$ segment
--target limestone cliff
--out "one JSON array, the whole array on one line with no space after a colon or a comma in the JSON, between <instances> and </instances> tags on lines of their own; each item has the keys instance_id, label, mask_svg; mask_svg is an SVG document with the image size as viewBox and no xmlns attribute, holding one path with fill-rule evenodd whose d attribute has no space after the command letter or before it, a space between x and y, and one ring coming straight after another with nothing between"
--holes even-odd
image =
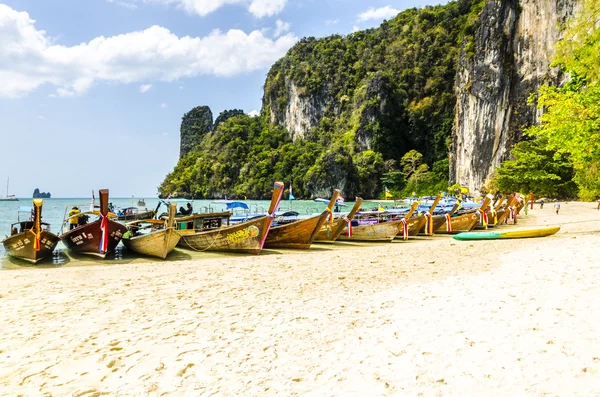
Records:
<instances>
[{"instance_id":1,"label":"limestone cliff","mask_svg":"<svg viewBox=\"0 0 600 397\"><path fill-rule=\"evenodd\" d=\"M553 46L561 37L560 25L573 14L577 0L488 0L480 16L480 25L476 33L474 43L464 43L458 62L455 90L457 100L451 159L450 180L456 182L465 183L474 189L480 189L488 176L509 156L509 150L522 136L523 129L539 121L540 113L534 106L527 103L528 97L544 83L559 84L563 78L558 69L550 67L553 55Z\"/></svg>"}]
</instances>

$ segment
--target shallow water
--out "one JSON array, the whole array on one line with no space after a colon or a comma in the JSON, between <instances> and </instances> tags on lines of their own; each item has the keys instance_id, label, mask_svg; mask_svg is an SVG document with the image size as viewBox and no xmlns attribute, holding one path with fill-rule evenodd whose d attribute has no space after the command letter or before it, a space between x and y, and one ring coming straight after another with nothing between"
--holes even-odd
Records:
<instances>
[{"instance_id":1,"label":"shallow water","mask_svg":"<svg viewBox=\"0 0 600 397\"><path fill-rule=\"evenodd\" d=\"M108 256L104 260L90 256L73 254L60 242L54 252L52 260L48 260L34 266L26 262L8 256L2 244L0 244L0 269L11 269L31 267L49 267L122 264L131 263L155 262L157 259L141 257L137 254L130 252L121 243L117 248L116 252ZM90 198L61 198L59 199L44 199L42 214L43 221L50 224L52 233L59 234L66 207L77 203L82 211L89 209ZM20 198L18 202L0 202L0 240L9 235L11 224L17 221L17 211L20 206L32 207L31 199ZM291 203L284 199L279 206L279 211L293 210L303 214L321 213L325 208L325 204L304 200L295 200ZM232 254L197 252L180 249L176 249L167 257L167 261L176 261L190 259L216 257ZM194 212L225 211L225 205L217 203L211 200L194 200L193 204ZM245 200L252 212L266 212L269 205L269 200ZM113 203L115 207L125 207L136 206L138 199L124 198L112 198L108 201ZM159 200L155 198L145 198L145 202L148 209L155 209ZM166 211L165 205L161 205L159 212ZM350 209L353 203L347 203L346 211ZM99 203L98 197L95 204Z\"/></svg>"}]
</instances>

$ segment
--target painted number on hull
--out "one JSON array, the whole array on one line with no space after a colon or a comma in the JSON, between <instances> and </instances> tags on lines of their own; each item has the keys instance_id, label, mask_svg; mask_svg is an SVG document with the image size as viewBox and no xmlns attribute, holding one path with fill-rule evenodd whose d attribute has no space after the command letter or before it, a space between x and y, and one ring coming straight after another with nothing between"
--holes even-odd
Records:
<instances>
[{"instance_id":1,"label":"painted number on hull","mask_svg":"<svg viewBox=\"0 0 600 397\"><path fill-rule=\"evenodd\" d=\"M120 230L116 230L118 231L113 231L110 235L115 241L119 241L122 237L122 234Z\"/></svg>"},{"instance_id":2,"label":"painted number on hull","mask_svg":"<svg viewBox=\"0 0 600 397\"><path fill-rule=\"evenodd\" d=\"M253 225L227 235L227 239L230 243L234 243L251 238L258 236L260 232L259 228Z\"/></svg>"},{"instance_id":3,"label":"painted number on hull","mask_svg":"<svg viewBox=\"0 0 600 397\"><path fill-rule=\"evenodd\" d=\"M16 251L22 250L25 246L24 242L22 240L18 240L18 241L12 244L12 248Z\"/></svg>"},{"instance_id":4,"label":"painted number on hull","mask_svg":"<svg viewBox=\"0 0 600 397\"><path fill-rule=\"evenodd\" d=\"M82 234L72 237L71 236L71 241L76 245L80 245L84 243L84 240L92 240L93 238L93 234L91 233L85 234L87 233L80 233Z\"/></svg>"}]
</instances>

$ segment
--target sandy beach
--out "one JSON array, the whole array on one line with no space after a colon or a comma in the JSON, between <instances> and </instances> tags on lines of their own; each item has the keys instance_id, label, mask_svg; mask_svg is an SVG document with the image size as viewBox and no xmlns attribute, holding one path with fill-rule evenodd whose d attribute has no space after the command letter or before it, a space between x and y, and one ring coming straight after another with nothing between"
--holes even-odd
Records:
<instances>
[{"instance_id":1,"label":"sandy beach","mask_svg":"<svg viewBox=\"0 0 600 397\"><path fill-rule=\"evenodd\" d=\"M444 236L376 244L315 245L308 251L269 251L259 256L223 256L177 262L53 268L49 269L25 268L0 272L0 396L234 396L406 396L600 396L600 340L598 336L600 301L600 214L594 203L563 203L559 216L554 213L551 202L519 218L519 224L505 229L531 225L563 224L561 231L555 236L538 239L460 242Z\"/></svg>"}]
</instances>

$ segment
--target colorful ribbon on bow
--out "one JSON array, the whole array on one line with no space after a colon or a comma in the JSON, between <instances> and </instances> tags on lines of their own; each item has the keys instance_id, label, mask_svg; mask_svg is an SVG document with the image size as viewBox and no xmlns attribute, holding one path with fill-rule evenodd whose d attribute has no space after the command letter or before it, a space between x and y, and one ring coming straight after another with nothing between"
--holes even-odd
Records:
<instances>
[{"instance_id":1,"label":"colorful ribbon on bow","mask_svg":"<svg viewBox=\"0 0 600 397\"><path fill-rule=\"evenodd\" d=\"M353 232L352 227L352 223L351 219L350 219L346 216L345 215L343 219L347 222L347 235L348 237L352 237Z\"/></svg>"},{"instance_id":2,"label":"colorful ribbon on bow","mask_svg":"<svg viewBox=\"0 0 600 397\"><path fill-rule=\"evenodd\" d=\"M446 222L446 231L448 232L452 232L452 228L451 215L448 213L445 214Z\"/></svg>"},{"instance_id":3,"label":"colorful ribbon on bow","mask_svg":"<svg viewBox=\"0 0 600 397\"><path fill-rule=\"evenodd\" d=\"M403 218L402 220L401 218L402 228L403 240L408 240L408 224L407 220Z\"/></svg>"},{"instance_id":4,"label":"colorful ribbon on bow","mask_svg":"<svg viewBox=\"0 0 600 397\"><path fill-rule=\"evenodd\" d=\"M496 225L498 220L497 219L497 213L495 209L493 208L492 207L490 212L492 216L492 219L493 225Z\"/></svg>"},{"instance_id":5,"label":"colorful ribbon on bow","mask_svg":"<svg viewBox=\"0 0 600 397\"><path fill-rule=\"evenodd\" d=\"M334 218L334 215L332 209L328 207L326 207L326 211L329 212L329 222L332 223Z\"/></svg>"},{"instance_id":6,"label":"colorful ribbon on bow","mask_svg":"<svg viewBox=\"0 0 600 397\"><path fill-rule=\"evenodd\" d=\"M100 226L101 232L100 245L99 249L101 254L103 254L107 252L108 248L108 217L101 214L100 215L101 221Z\"/></svg>"},{"instance_id":7,"label":"colorful ribbon on bow","mask_svg":"<svg viewBox=\"0 0 600 397\"><path fill-rule=\"evenodd\" d=\"M480 225L482 225L486 230L488 225L488 220L487 213L484 211L486 210L478 209L477 212L478 214L480 219L479 220Z\"/></svg>"},{"instance_id":8,"label":"colorful ribbon on bow","mask_svg":"<svg viewBox=\"0 0 600 397\"><path fill-rule=\"evenodd\" d=\"M40 245L41 235L41 217L39 212L39 207L35 207L37 208L34 208L35 214L35 232L34 230L35 238L34 247L36 251L39 251L41 247Z\"/></svg>"},{"instance_id":9,"label":"colorful ribbon on bow","mask_svg":"<svg viewBox=\"0 0 600 397\"><path fill-rule=\"evenodd\" d=\"M433 235L433 223L432 214L431 214L428 212L425 213L426 221L426 226L425 231L426 235L431 236Z\"/></svg>"}]
</instances>

